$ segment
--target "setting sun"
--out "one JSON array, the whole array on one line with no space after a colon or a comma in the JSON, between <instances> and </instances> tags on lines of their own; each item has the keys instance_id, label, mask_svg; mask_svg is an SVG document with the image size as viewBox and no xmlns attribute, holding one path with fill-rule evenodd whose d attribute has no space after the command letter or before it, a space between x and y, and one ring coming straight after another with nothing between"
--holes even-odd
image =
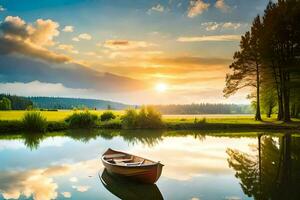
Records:
<instances>
[{"instance_id":1,"label":"setting sun","mask_svg":"<svg viewBox=\"0 0 300 200\"><path fill-rule=\"evenodd\" d=\"M165 92L167 89L167 85L164 83L159 83L155 86L155 90L158 92Z\"/></svg>"}]
</instances>

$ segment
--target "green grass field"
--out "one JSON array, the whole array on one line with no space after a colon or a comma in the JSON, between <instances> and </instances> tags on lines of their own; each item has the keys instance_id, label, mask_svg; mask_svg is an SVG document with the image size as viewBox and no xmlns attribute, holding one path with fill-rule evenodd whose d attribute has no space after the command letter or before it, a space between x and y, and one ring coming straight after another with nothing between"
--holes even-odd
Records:
<instances>
[{"instance_id":1,"label":"green grass field","mask_svg":"<svg viewBox=\"0 0 300 200\"><path fill-rule=\"evenodd\" d=\"M60 110L58 111L39 111L41 112L43 116L45 116L48 121L61 121L65 119L67 117L75 112L81 112L83 111L64 110ZM26 111L0 111L0 120L21 120L25 112L28 112ZM99 116L104 112L106 111L104 110L96 110L98 111L92 110L91 113L96 114ZM112 111L116 114L115 115L119 116L123 114L125 112L120 110L121 111Z\"/></svg>"},{"instance_id":2,"label":"green grass field","mask_svg":"<svg viewBox=\"0 0 300 200\"><path fill-rule=\"evenodd\" d=\"M281 122L276 121L276 117L275 115L270 118L263 118L263 122L255 121L253 115L163 115L163 119L165 122L176 123L190 123L194 122L195 118L198 120L202 120L204 118L207 123L212 123L245 124L257 124L272 123L276 124ZM68 116L75 112L81 112L83 111L63 110L57 111L40 111L44 117L45 116L48 121L62 121ZM0 120L21 120L23 116L26 111L0 111ZM111 111L119 118L124 112L124 110ZM99 116L106 110L92 110L89 112L96 114ZM292 119L296 122L300 122L300 119Z\"/></svg>"}]
</instances>

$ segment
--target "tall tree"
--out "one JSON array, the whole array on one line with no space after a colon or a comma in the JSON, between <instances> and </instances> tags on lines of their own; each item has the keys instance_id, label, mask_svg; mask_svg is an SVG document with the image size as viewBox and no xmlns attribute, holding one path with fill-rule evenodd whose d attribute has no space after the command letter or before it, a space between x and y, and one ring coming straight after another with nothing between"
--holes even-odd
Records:
<instances>
[{"instance_id":1,"label":"tall tree","mask_svg":"<svg viewBox=\"0 0 300 200\"><path fill-rule=\"evenodd\" d=\"M246 32L244 36L242 36L240 43L240 50L234 53L234 61L229 67L234 71L231 73L226 75L226 86L224 89L224 96L227 97L233 94L240 89L246 87L256 87L256 109L255 120L261 120L260 103L260 92L261 76L260 74L262 66L262 62L260 53L259 48L260 50L260 37L262 26L259 15L254 20L251 28L251 32Z\"/></svg>"},{"instance_id":2,"label":"tall tree","mask_svg":"<svg viewBox=\"0 0 300 200\"><path fill-rule=\"evenodd\" d=\"M290 96L296 82L299 82L300 36L300 1L296 0L279 0L278 3L274 3L270 2L265 11L263 19L262 49L261 53L263 56L264 62L273 72L277 90L278 102L278 119L282 119L287 122L290 121Z\"/></svg>"}]
</instances>

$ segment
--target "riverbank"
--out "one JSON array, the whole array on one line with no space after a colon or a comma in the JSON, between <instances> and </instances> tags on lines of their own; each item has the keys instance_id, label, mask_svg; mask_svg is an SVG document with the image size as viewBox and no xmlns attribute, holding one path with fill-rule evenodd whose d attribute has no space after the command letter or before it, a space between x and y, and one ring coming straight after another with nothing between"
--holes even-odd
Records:
<instances>
[{"instance_id":1,"label":"riverbank","mask_svg":"<svg viewBox=\"0 0 300 200\"><path fill-rule=\"evenodd\" d=\"M155 129L168 130L220 130L226 131L230 130L239 131L295 131L300 132L300 119L293 119L292 123L284 123L276 120L275 115L271 118L263 118L263 121L255 121L251 115L163 115L162 117L160 126L155 126ZM50 132L70 130L74 130L74 125L73 127L65 120L74 113L82 113L81 111L63 110L57 111L42 111L38 112L47 120L46 132ZM89 111L89 113L96 116L97 118L92 126L88 127L84 126L80 128L87 129L111 129L113 130L130 129L146 130L150 128L131 128L125 127L122 123L122 116L124 116L125 110L111 111L115 117L106 121L101 121L100 116L106 111L102 110L98 110L96 111ZM5 133L24 132L25 128L23 127L22 118L27 111L0 111L0 133Z\"/></svg>"},{"instance_id":2,"label":"riverbank","mask_svg":"<svg viewBox=\"0 0 300 200\"><path fill-rule=\"evenodd\" d=\"M244 123L248 120L243 119L239 120L235 118L233 119L228 118L224 119L219 117L218 119L202 120L196 121L190 120L174 119L170 120L165 118L163 121L164 126L158 129L165 130L221 130L250 131L291 131L300 132L300 123L298 122L285 123L275 122L256 122L253 120L255 122ZM0 133L25 132L21 121L17 120L0 120ZM94 127L88 129L106 129L119 130L123 129L121 121L117 119L118 120L114 120L106 122L98 122L95 127ZM48 121L46 131L49 132L61 131L73 129L65 122L63 121Z\"/></svg>"}]
</instances>

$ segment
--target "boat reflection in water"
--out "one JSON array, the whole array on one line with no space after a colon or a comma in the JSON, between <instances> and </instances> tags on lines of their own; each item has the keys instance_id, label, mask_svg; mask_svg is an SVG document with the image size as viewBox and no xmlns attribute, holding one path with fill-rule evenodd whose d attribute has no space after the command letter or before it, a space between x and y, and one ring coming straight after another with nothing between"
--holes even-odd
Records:
<instances>
[{"instance_id":1,"label":"boat reflection in water","mask_svg":"<svg viewBox=\"0 0 300 200\"><path fill-rule=\"evenodd\" d=\"M99 174L101 181L105 188L111 192L113 194L121 199L126 200L138 200L142 199L147 200L147 199L156 200L163 200L163 197L159 189L156 185L157 184L145 184L139 183L132 181L124 179L126 178L119 177L115 175L109 174L105 168L100 176L100 172Z\"/></svg>"}]
</instances>

